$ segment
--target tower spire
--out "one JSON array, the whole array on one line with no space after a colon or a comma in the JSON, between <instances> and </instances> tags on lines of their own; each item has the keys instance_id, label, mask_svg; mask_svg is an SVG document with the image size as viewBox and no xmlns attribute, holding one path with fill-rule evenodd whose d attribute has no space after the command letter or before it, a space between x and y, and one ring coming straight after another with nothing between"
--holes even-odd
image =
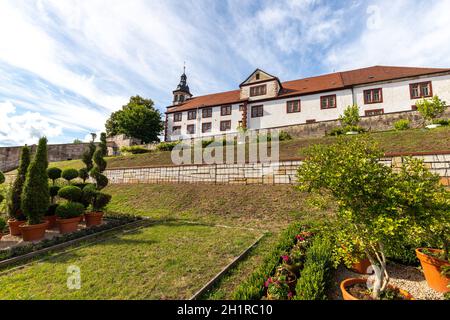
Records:
<instances>
[{"instance_id":1,"label":"tower spire","mask_svg":"<svg viewBox=\"0 0 450 320\"><path fill-rule=\"evenodd\" d=\"M174 96L174 104L177 104L182 103L186 100L192 97L189 87L187 83L186 68L186 63L184 60L183 69L183 73L180 78L180 81L177 87L173 92Z\"/></svg>"}]
</instances>

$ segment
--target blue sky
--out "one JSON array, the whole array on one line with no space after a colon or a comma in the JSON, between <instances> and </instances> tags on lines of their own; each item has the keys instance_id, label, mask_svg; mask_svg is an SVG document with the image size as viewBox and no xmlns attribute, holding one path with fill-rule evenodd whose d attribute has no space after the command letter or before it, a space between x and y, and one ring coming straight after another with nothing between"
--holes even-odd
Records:
<instances>
[{"instance_id":1,"label":"blue sky","mask_svg":"<svg viewBox=\"0 0 450 320\"><path fill-rule=\"evenodd\" d=\"M172 100L171 92L177 84L186 60L188 80L192 93L198 95L235 89L257 67L279 77L282 81L320 74L374 65L450 67L450 1L437 1L387 0L373 1L265 0L261 1L239 0L185 0L181 1L117 0L0 0L0 146L28 144L36 143L38 136L46 135L52 143L70 142L77 138L83 140L91 132L101 132L110 113L121 108L131 96L137 94L152 99L163 113Z\"/></svg>"}]
</instances>

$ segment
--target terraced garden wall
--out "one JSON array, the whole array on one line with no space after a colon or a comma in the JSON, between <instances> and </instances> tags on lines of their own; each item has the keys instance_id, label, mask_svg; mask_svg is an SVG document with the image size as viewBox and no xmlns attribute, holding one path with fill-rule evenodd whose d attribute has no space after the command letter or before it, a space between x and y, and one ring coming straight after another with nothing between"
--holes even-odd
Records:
<instances>
[{"instance_id":1,"label":"terraced garden wall","mask_svg":"<svg viewBox=\"0 0 450 320\"><path fill-rule=\"evenodd\" d=\"M193 183L216 184L296 184L296 172L298 167L302 162L301 158L273 163L254 163L238 164L204 165L168 166L152 167L121 168L106 170L106 174L111 184L141 184L151 183L155 184L170 183ZM450 150L439 154L423 153L399 154L387 154L385 158L380 159L381 162L392 167L397 167L401 165L407 155L423 159L427 167L433 172L437 173L441 178L441 182L446 185L450 185ZM11 182L15 176L6 174L7 181Z\"/></svg>"}]
</instances>

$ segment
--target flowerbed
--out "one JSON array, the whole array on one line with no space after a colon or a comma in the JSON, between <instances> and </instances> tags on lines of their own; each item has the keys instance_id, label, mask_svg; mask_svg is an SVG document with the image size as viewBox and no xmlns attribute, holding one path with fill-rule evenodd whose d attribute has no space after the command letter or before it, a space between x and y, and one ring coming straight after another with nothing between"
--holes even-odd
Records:
<instances>
[{"instance_id":1,"label":"flowerbed","mask_svg":"<svg viewBox=\"0 0 450 320\"><path fill-rule=\"evenodd\" d=\"M115 215L109 214L107 217L108 223L79 230L75 232L58 236L51 239L45 239L36 243L30 243L26 245L13 247L0 251L0 261L2 261L27 254L33 252L60 244L87 236L93 234L109 230L122 225L141 220L141 217L129 215Z\"/></svg>"},{"instance_id":2,"label":"flowerbed","mask_svg":"<svg viewBox=\"0 0 450 320\"><path fill-rule=\"evenodd\" d=\"M324 299L330 276L332 246L330 241L314 235L313 229L294 222L281 236L278 243L270 253L265 258L261 266L243 283L238 287L234 293L233 298L239 300L255 300L264 299L277 300L300 299Z\"/></svg>"}]
</instances>

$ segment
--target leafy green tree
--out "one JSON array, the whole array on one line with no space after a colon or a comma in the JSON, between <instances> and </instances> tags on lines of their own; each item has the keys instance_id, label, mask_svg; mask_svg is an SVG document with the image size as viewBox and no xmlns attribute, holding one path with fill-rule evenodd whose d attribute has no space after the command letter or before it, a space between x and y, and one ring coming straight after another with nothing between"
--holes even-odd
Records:
<instances>
[{"instance_id":1,"label":"leafy green tree","mask_svg":"<svg viewBox=\"0 0 450 320\"><path fill-rule=\"evenodd\" d=\"M82 144L83 142L79 139L74 139L73 144Z\"/></svg>"},{"instance_id":2,"label":"leafy green tree","mask_svg":"<svg viewBox=\"0 0 450 320\"><path fill-rule=\"evenodd\" d=\"M127 105L123 106L121 110L112 113L105 126L107 135L112 136L122 134L142 140L145 143L159 141L158 136L163 129L163 124L160 112L154 106L154 102L149 99L145 99L139 96L133 96Z\"/></svg>"},{"instance_id":3,"label":"leafy green tree","mask_svg":"<svg viewBox=\"0 0 450 320\"><path fill-rule=\"evenodd\" d=\"M391 168L380 163L379 160L383 155L376 145L366 137L351 139L345 139L339 138L335 144L329 146L319 145L314 146L308 150L306 159L298 171L299 189L303 191L328 191L337 201L338 206L337 215L338 226L336 230L336 237L342 248L357 248L366 254L375 270L375 279L372 294L376 300L387 287L389 279L386 267L385 241L402 241L408 227L409 217L397 208L395 183L396 179ZM348 264L348 252L343 250L336 250L336 259L341 259Z\"/></svg>"},{"instance_id":4,"label":"leafy green tree","mask_svg":"<svg viewBox=\"0 0 450 320\"><path fill-rule=\"evenodd\" d=\"M343 115L340 115L339 120L340 120L342 125L344 126L348 126L352 127L357 126L360 120L359 109L360 108L356 105L351 105L353 106L347 106L347 107L344 111Z\"/></svg>"},{"instance_id":5,"label":"leafy green tree","mask_svg":"<svg viewBox=\"0 0 450 320\"><path fill-rule=\"evenodd\" d=\"M8 203L7 201L8 214L10 218L20 221L25 220L23 213L21 213L21 202L23 186L25 182L26 178L27 171L30 164L31 158L31 151L28 146L24 146L21 150L20 160L17 175L15 179L8 195Z\"/></svg>"},{"instance_id":6,"label":"leafy green tree","mask_svg":"<svg viewBox=\"0 0 450 320\"><path fill-rule=\"evenodd\" d=\"M47 169L48 165L47 150L47 139L44 137L39 140L39 142L35 156L28 168L25 181L23 188L21 208L27 218L28 224L33 225L42 223L42 220L47 211L50 204L50 195L49 191Z\"/></svg>"},{"instance_id":7,"label":"leafy green tree","mask_svg":"<svg viewBox=\"0 0 450 320\"><path fill-rule=\"evenodd\" d=\"M416 102L416 105L419 112L426 121L430 122L440 116L444 111L446 107L446 102L441 100L438 96L435 96L431 99L423 99Z\"/></svg>"}]
</instances>

